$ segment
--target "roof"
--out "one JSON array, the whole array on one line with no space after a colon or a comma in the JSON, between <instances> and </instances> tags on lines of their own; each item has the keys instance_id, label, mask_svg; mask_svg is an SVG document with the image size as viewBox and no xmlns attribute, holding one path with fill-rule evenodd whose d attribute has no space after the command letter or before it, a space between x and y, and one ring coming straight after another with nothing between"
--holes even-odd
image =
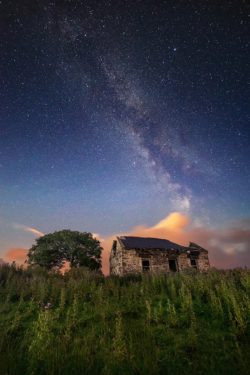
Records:
<instances>
[{"instance_id":1,"label":"roof","mask_svg":"<svg viewBox=\"0 0 250 375\"><path fill-rule=\"evenodd\" d=\"M118 238L122 244L126 249L170 249L181 250L185 249L185 247L177 244L166 239L152 238L137 237L127 236L120 236Z\"/></svg>"}]
</instances>

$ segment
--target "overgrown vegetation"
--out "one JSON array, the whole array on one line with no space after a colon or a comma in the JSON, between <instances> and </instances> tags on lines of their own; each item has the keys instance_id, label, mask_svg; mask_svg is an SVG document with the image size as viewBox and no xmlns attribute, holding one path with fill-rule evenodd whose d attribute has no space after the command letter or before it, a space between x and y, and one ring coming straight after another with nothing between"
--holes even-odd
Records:
<instances>
[{"instance_id":1,"label":"overgrown vegetation","mask_svg":"<svg viewBox=\"0 0 250 375\"><path fill-rule=\"evenodd\" d=\"M172 374L248 374L250 366L250 270L237 270L221 272L212 271L207 274L193 273L150 277L104 278L99 274L80 269L74 269L64 276L47 272L40 268L24 270L13 265L0 267L0 374Z\"/></svg>"}]
</instances>

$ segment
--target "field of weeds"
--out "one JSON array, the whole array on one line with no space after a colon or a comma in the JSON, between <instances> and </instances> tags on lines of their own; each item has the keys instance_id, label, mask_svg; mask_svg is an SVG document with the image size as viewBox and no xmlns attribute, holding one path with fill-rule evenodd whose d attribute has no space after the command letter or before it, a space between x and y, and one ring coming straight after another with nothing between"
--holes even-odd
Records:
<instances>
[{"instance_id":1,"label":"field of weeds","mask_svg":"<svg viewBox=\"0 0 250 375\"><path fill-rule=\"evenodd\" d=\"M0 267L0 374L98 374L165 374L249 374L250 364L250 270L212 271L207 274L194 273L122 278L105 278L98 274L81 269L72 270L65 275L50 274L42 269L24 270L13 265Z\"/></svg>"}]
</instances>

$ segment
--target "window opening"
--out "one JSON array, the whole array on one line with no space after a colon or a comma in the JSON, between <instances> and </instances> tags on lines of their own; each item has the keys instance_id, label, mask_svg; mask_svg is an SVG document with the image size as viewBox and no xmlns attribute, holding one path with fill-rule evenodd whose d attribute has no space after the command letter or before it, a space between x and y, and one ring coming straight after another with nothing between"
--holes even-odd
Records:
<instances>
[{"instance_id":1,"label":"window opening","mask_svg":"<svg viewBox=\"0 0 250 375\"><path fill-rule=\"evenodd\" d=\"M196 269L198 268L197 265L197 260L196 259L192 259L191 257L190 262L192 267Z\"/></svg>"},{"instance_id":2,"label":"window opening","mask_svg":"<svg viewBox=\"0 0 250 375\"><path fill-rule=\"evenodd\" d=\"M177 271L177 265L176 260L172 259L169 259L168 263L169 261L169 267L170 271L175 272Z\"/></svg>"},{"instance_id":3,"label":"window opening","mask_svg":"<svg viewBox=\"0 0 250 375\"><path fill-rule=\"evenodd\" d=\"M142 268L143 272L149 271L150 269L150 265L149 260L142 260Z\"/></svg>"}]
</instances>

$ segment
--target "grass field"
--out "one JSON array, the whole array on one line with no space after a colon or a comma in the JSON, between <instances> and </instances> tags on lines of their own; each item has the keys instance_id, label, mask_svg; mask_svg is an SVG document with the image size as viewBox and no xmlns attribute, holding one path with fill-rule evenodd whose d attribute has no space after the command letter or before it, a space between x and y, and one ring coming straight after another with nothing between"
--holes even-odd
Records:
<instances>
[{"instance_id":1,"label":"grass field","mask_svg":"<svg viewBox=\"0 0 250 375\"><path fill-rule=\"evenodd\" d=\"M122 278L107 278L79 269L72 270L65 276L49 274L42 269L26 270L12 266L2 266L0 270L0 374L172 374L250 374L250 270L211 271L207 274L196 273Z\"/></svg>"}]
</instances>

